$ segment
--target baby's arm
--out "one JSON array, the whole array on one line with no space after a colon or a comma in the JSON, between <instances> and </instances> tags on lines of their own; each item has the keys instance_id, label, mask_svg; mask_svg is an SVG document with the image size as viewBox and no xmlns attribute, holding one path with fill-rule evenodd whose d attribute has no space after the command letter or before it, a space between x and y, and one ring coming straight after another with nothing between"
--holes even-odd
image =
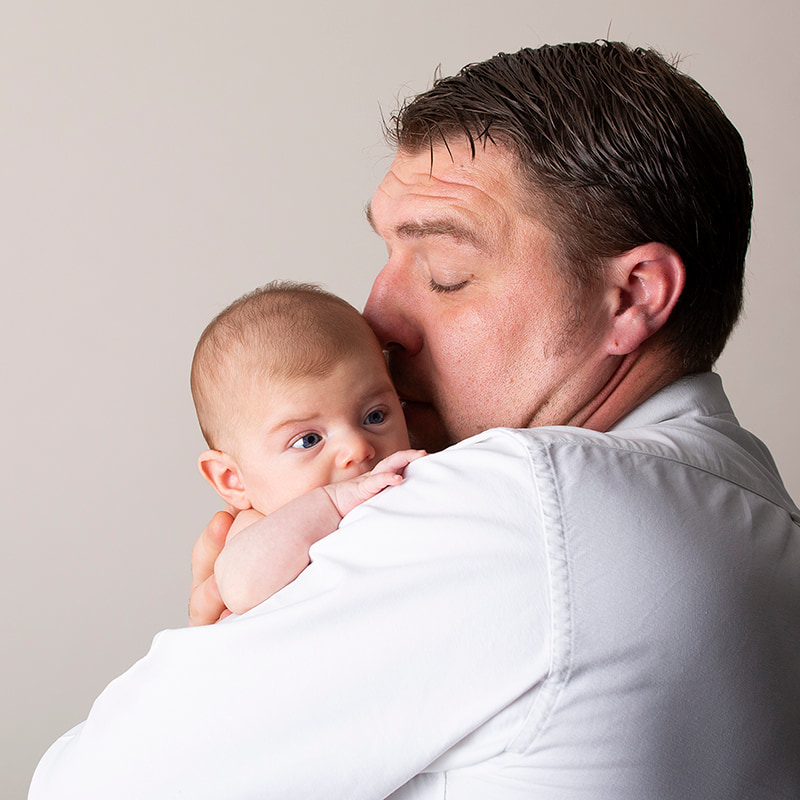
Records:
<instances>
[{"instance_id":1,"label":"baby's arm","mask_svg":"<svg viewBox=\"0 0 800 800\"><path fill-rule=\"evenodd\" d=\"M295 579L310 562L309 551L312 544L335 530L344 515L385 488L401 482L404 468L412 461L424 455L424 451L407 450L398 452L383 460L369 472L355 478L315 489L288 503L265 517L252 509L239 512L224 547L215 564L214 573L221 596L227 607L236 614L241 614L257 605Z\"/></svg>"},{"instance_id":2,"label":"baby's arm","mask_svg":"<svg viewBox=\"0 0 800 800\"><path fill-rule=\"evenodd\" d=\"M232 538L246 528L265 518L264 514L252 508L244 510L238 511L230 528L226 540L226 544L230 542Z\"/></svg>"}]
</instances>

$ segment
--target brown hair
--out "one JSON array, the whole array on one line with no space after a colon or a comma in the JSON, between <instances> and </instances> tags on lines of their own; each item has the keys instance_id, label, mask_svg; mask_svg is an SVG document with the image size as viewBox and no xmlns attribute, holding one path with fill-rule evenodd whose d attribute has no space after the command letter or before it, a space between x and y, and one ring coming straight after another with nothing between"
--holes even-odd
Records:
<instances>
[{"instance_id":1,"label":"brown hair","mask_svg":"<svg viewBox=\"0 0 800 800\"><path fill-rule=\"evenodd\" d=\"M473 149L490 141L511 150L517 158L525 184L532 190L532 208L554 232L567 267L565 277L580 289L599 279L605 260L651 241L667 244L680 254L686 268L686 286L663 333L684 372L708 370L715 363L742 309L745 255L750 233L752 190L742 139L717 104L702 87L653 50L633 49L622 43L601 41L525 49L465 67L456 76L437 79L428 91L406 102L392 117L386 133L401 151L416 154L454 136L465 136Z\"/></svg>"},{"instance_id":2,"label":"brown hair","mask_svg":"<svg viewBox=\"0 0 800 800\"><path fill-rule=\"evenodd\" d=\"M229 449L224 439L241 419L246 400L241 394L250 390L248 383L253 380L287 380L306 377L323 377L337 362L372 345L379 353L380 346L360 313L346 301L311 284L275 281L239 298L217 315L205 329L196 346L191 369L191 389L199 424L210 448Z\"/></svg>"}]
</instances>

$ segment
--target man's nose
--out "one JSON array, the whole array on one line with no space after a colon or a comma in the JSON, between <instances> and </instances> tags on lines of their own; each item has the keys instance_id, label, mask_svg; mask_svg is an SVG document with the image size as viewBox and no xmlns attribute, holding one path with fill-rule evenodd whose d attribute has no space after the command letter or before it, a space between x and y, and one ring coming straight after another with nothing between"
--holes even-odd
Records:
<instances>
[{"instance_id":1,"label":"man's nose","mask_svg":"<svg viewBox=\"0 0 800 800\"><path fill-rule=\"evenodd\" d=\"M338 445L336 460L337 469L344 470L357 466L369 465L376 455L376 451L366 436L358 431L353 431L342 435Z\"/></svg>"},{"instance_id":2,"label":"man's nose","mask_svg":"<svg viewBox=\"0 0 800 800\"><path fill-rule=\"evenodd\" d=\"M408 355L415 355L422 347L423 340L421 330L412 311L414 303L408 273L399 266L388 263L376 277L364 309L363 315L375 333L384 349L391 350L406 350Z\"/></svg>"}]
</instances>

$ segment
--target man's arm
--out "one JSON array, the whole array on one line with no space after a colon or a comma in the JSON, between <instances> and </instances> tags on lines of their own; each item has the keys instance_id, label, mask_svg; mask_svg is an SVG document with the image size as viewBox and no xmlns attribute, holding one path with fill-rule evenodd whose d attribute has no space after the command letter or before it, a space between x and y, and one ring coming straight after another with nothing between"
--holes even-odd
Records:
<instances>
[{"instance_id":1,"label":"man's arm","mask_svg":"<svg viewBox=\"0 0 800 800\"><path fill-rule=\"evenodd\" d=\"M189 608L189 626L213 624L229 614L219 593L214 574L214 565L225 544L227 536L237 512L232 506L226 506L224 511L217 512L201 534L194 546L191 559L192 573Z\"/></svg>"},{"instance_id":2,"label":"man's arm","mask_svg":"<svg viewBox=\"0 0 800 800\"><path fill-rule=\"evenodd\" d=\"M547 568L542 545L530 527L540 516L527 462L515 440L496 435L485 443L453 449L415 462L403 485L352 511L334 534L314 544L313 563L291 584L247 615L216 625L161 632L146 657L108 687L95 703L85 724L52 747L37 770L29 800L133 800L187 796L194 800L289 797L366 800L385 797L493 718L475 747L461 745L446 756L454 767L505 749L527 711L514 705L547 672L549 620L531 617L530 609L547 609Z\"/></svg>"}]
</instances>

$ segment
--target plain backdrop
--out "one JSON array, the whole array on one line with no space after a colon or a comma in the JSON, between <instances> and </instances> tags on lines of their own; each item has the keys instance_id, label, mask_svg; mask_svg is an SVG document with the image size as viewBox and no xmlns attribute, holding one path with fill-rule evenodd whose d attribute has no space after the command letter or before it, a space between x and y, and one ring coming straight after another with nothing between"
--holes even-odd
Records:
<instances>
[{"instance_id":1,"label":"plain backdrop","mask_svg":"<svg viewBox=\"0 0 800 800\"><path fill-rule=\"evenodd\" d=\"M714 95L744 136L753 175L756 205L745 316L719 367L740 420L770 444L790 491L800 496L800 433L796 419L800 281L797 259L800 107L797 0L559 0L496 0L492 3L427 0L294 3L191 0L0 2L0 265L2 276L0 424L2 428L2 659L0 663L0 796L22 799L37 759L54 739L83 718L105 684L143 655L156 631L185 623L191 545L218 503L194 465L203 446L191 406L187 374L195 340L211 316L240 294L277 277L317 281L361 307L385 254L364 221L363 208L390 162L379 124L403 96L426 89L438 64L447 75L469 62L528 45L610 37L684 56L682 66Z\"/></svg>"}]
</instances>

